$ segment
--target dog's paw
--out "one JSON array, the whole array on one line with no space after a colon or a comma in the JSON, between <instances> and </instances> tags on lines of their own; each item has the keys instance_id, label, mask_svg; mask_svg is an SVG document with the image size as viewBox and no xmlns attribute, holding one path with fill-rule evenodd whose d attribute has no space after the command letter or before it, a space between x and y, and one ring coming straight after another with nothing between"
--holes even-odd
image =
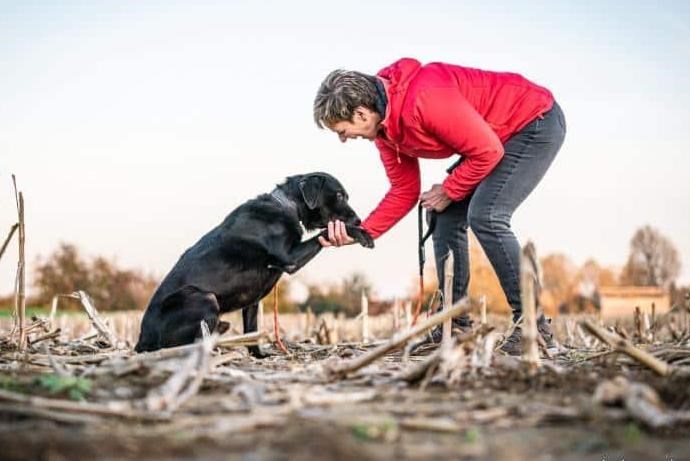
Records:
<instances>
[{"instance_id":1,"label":"dog's paw","mask_svg":"<svg viewBox=\"0 0 690 461\"><path fill-rule=\"evenodd\" d=\"M220 334L222 334L229 330L230 326L230 323L225 321L219 321L218 326L217 324L216 331Z\"/></svg>"},{"instance_id":2,"label":"dog's paw","mask_svg":"<svg viewBox=\"0 0 690 461\"><path fill-rule=\"evenodd\" d=\"M375 244L373 239L365 230L360 227L356 227L348 227L347 231L349 235L355 239L359 244L366 248L374 248Z\"/></svg>"},{"instance_id":3,"label":"dog's paw","mask_svg":"<svg viewBox=\"0 0 690 461\"><path fill-rule=\"evenodd\" d=\"M266 353L261 350L261 348L257 345L253 346L249 346L247 347L249 352L251 356L257 359L264 359L270 356L271 355Z\"/></svg>"}]
</instances>

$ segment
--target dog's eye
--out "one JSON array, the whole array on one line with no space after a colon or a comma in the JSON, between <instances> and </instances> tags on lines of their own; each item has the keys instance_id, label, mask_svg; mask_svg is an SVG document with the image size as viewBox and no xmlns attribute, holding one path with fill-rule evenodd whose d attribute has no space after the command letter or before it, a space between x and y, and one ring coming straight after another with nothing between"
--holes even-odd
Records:
<instances>
[{"instance_id":1,"label":"dog's eye","mask_svg":"<svg viewBox=\"0 0 690 461\"><path fill-rule=\"evenodd\" d=\"M342 201L344 200L344 196L343 193L337 191L336 196L337 201Z\"/></svg>"}]
</instances>

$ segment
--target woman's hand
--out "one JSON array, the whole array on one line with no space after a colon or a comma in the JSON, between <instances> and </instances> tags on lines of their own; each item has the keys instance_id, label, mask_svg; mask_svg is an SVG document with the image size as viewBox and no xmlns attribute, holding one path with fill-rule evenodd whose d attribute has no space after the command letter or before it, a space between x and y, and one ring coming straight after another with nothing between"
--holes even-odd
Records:
<instances>
[{"instance_id":1,"label":"woman's hand","mask_svg":"<svg viewBox=\"0 0 690 461\"><path fill-rule=\"evenodd\" d=\"M422 206L428 210L430 209L438 212L442 211L452 203L452 201L446 194L441 184L434 184L432 188L420 196Z\"/></svg>"},{"instance_id":2,"label":"woman's hand","mask_svg":"<svg viewBox=\"0 0 690 461\"><path fill-rule=\"evenodd\" d=\"M328 240L321 236L317 237L323 247L327 247L349 245L355 243L355 239L349 236L346 231L346 227L344 222L337 220L328 222Z\"/></svg>"}]
</instances>

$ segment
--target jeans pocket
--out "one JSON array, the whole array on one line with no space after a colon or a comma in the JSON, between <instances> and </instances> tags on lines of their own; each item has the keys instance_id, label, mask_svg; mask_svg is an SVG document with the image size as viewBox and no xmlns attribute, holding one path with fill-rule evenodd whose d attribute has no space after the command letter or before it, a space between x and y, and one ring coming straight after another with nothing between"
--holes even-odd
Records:
<instances>
[{"instance_id":1,"label":"jeans pocket","mask_svg":"<svg viewBox=\"0 0 690 461\"><path fill-rule=\"evenodd\" d=\"M539 131L542 125L544 120L544 116L543 115L539 115L534 121L534 131L537 132Z\"/></svg>"},{"instance_id":2,"label":"jeans pocket","mask_svg":"<svg viewBox=\"0 0 690 461\"><path fill-rule=\"evenodd\" d=\"M563 130L564 134L567 130L567 129L565 117L563 112L559 105L558 107L557 114L557 118L558 122Z\"/></svg>"}]
</instances>

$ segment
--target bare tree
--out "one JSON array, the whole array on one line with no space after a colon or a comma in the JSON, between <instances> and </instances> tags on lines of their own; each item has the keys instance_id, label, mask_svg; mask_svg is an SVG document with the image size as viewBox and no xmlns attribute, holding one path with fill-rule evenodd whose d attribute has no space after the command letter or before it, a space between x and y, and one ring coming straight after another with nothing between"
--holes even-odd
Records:
<instances>
[{"instance_id":1,"label":"bare tree","mask_svg":"<svg viewBox=\"0 0 690 461\"><path fill-rule=\"evenodd\" d=\"M363 292L368 295L372 295L372 284L363 273L355 272L345 278L342 282L341 287L343 299L349 311L353 313L360 312L361 297Z\"/></svg>"},{"instance_id":2,"label":"bare tree","mask_svg":"<svg viewBox=\"0 0 690 461\"><path fill-rule=\"evenodd\" d=\"M75 245L64 243L44 260L38 259L35 264L35 278L34 283L37 291L37 295L34 301L43 304L48 303L55 294L70 293L79 290L84 290L89 293L100 310L111 310L143 308L150 297L157 284L156 279L149 275L144 275L138 271L121 269L113 262L101 257L96 257L89 260L83 258Z\"/></svg>"},{"instance_id":3,"label":"bare tree","mask_svg":"<svg viewBox=\"0 0 690 461\"><path fill-rule=\"evenodd\" d=\"M671 241L653 227L646 225L636 231L630 243L630 254L622 272L621 279L622 283L641 286L657 286L667 288L674 279L679 275L681 266L677 250Z\"/></svg>"},{"instance_id":4,"label":"bare tree","mask_svg":"<svg viewBox=\"0 0 690 461\"><path fill-rule=\"evenodd\" d=\"M543 289L549 292L552 297L554 302L559 305L569 300L573 292L573 287L576 275L576 268L566 255L558 253L548 255L541 259L541 263L543 272Z\"/></svg>"},{"instance_id":5,"label":"bare tree","mask_svg":"<svg viewBox=\"0 0 690 461\"><path fill-rule=\"evenodd\" d=\"M316 313L331 312L343 312L348 315L352 316L357 315L360 311L361 299L362 291L368 295L372 294L372 284L363 273L355 272L343 279L340 283L327 285L322 284L309 286L309 295L306 301L300 305L303 310L308 306Z\"/></svg>"}]
</instances>

